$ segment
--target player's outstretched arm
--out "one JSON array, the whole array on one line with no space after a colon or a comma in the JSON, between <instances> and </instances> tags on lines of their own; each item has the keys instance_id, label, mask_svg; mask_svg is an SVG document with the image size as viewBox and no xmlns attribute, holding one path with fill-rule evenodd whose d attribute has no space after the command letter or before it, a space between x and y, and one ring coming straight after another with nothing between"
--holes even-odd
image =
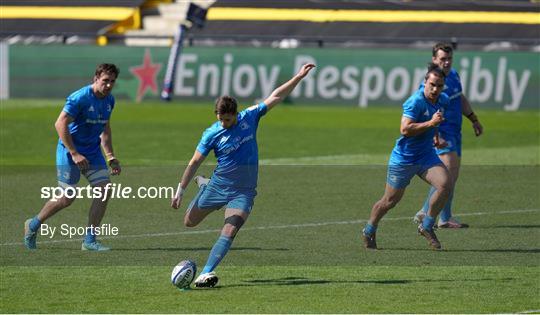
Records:
<instances>
[{"instance_id":1,"label":"player's outstretched arm","mask_svg":"<svg viewBox=\"0 0 540 315\"><path fill-rule=\"evenodd\" d=\"M171 207L177 209L180 207L183 195L190 181L192 180L198 169L206 157L198 151L196 150L193 156L185 170L183 174L180 182L179 182L177 190L171 201Z\"/></svg>"},{"instance_id":2,"label":"player's outstretched arm","mask_svg":"<svg viewBox=\"0 0 540 315\"><path fill-rule=\"evenodd\" d=\"M267 107L267 111L271 110L275 106L279 103L292 92L297 85L315 66L314 64L304 64L296 75L294 76L288 81L274 90L269 97L263 100Z\"/></svg>"}]
</instances>

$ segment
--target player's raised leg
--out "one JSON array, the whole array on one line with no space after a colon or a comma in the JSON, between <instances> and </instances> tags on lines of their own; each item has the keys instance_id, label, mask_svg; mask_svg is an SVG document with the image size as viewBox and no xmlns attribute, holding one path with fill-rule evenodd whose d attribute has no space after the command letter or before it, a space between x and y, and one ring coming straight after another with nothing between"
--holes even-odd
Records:
<instances>
[{"instance_id":1,"label":"player's raised leg","mask_svg":"<svg viewBox=\"0 0 540 315\"><path fill-rule=\"evenodd\" d=\"M185 215L184 216L184 225L187 227L194 227L196 226L205 219L208 215L216 210L217 209L203 209L199 208L196 206L192 206L190 205L186 211Z\"/></svg>"},{"instance_id":2,"label":"player's raised leg","mask_svg":"<svg viewBox=\"0 0 540 315\"><path fill-rule=\"evenodd\" d=\"M189 205L184 216L184 225L187 227L195 227L206 218L209 214L225 205L227 201L224 197L222 198L217 194L212 194L212 192L207 189L210 179L203 176L195 176L194 180L199 188L199 191Z\"/></svg>"}]
</instances>

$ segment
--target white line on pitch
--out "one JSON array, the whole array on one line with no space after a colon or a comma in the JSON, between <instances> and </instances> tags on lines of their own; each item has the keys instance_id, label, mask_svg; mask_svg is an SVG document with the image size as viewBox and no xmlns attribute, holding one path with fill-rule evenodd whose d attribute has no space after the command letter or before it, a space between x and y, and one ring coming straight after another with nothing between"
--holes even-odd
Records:
<instances>
[{"instance_id":1,"label":"white line on pitch","mask_svg":"<svg viewBox=\"0 0 540 315\"><path fill-rule=\"evenodd\" d=\"M297 228L304 228L325 226L332 225L343 225L364 223L368 220L351 220L349 221L342 221L324 222L312 223L294 224L269 226L247 227L243 228L242 231L263 230ZM106 236L100 239L118 239L135 238L154 237L169 236L182 235L199 234L216 233L221 231L221 229L212 229L210 230L186 231L159 233L136 234L130 235ZM484 212L464 213L459 215L460 217L467 216L493 215L500 214L512 214L521 213L538 212L540 209L522 209L518 210L510 210L495 212ZM67 239L44 241L37 242L40 244L63 243L70 242L79 242L83 239L78 238L76 239ZM412 216L407 216L405 217L394 217L396 218L389 217L382 220L386 221L412 220ZM13 242L9 243L2 243L0 246L17 246L24 244L21 242Z\"/></svg>"}]
</instances>

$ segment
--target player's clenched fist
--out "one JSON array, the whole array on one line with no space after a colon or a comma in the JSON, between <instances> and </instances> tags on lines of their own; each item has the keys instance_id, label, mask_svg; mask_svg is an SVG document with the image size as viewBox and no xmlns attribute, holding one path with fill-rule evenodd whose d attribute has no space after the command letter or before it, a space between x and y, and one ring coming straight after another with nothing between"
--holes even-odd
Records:
<instances>
[{"instance_id":1,"label":"player's clenched fist","mask_svg":"<svg viewBox=\"0 0 540 315\"><path fill-rule=\"evenodd\" d=\"M444 119L443 115L441 111L436 111L438 112L434 113L431 119L431 125L433 126L437 126L444 121Z\"/></svg>"},{"instance_id":2,"label":"player's clenched fist","mask_svg":"<svg viewBox=\"0 0 540 315\"><path fill-rule=\"evenodd\" d=\"M111 169L110 173L112 174L110 175L116 176L114 175L119 175L121 172L121 168L120 163L118 159L114 158L114 159L109 160L109 165Z\"/></svg>"}]
</instances>

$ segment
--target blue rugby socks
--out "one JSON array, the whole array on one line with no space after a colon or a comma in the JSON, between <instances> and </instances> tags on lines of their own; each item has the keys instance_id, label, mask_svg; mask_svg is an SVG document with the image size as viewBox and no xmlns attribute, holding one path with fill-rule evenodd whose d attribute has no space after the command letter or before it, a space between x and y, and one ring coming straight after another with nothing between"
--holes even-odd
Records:
<instances>
[{"instance_id":1,"label":"blue rugby socks","mask_svg":"<svg viewBox=\"0 0 540 315\"><path fill-rule=\"evenodd\" d=\"M447 202L443 208L440 213L439 222L448 222L452 216L451 207L452 207L453 195L453 191L452 191L448 198ZM429 207L429 202L433 194L436 190L433 186L431 186L427 197L425 201L423 206L422 211L427 214Z\"/></svg>"},{"instance_id":2,"label":"blue rugby socks","mask_svg":"<svg viewBox=\"0 0 540 315\"><path fill-rule=\"evenodd\" d=\"M422 222L422 228L425 230L432 230L435 223L435 218L432 217L427 214L426 214Z\"/></svg>"},{"instance_id":3,"label":"blue rugby socks","mask_svg":"<svg viewBox=\"0 0 540 315\"><path fill-rule=\"evenodd\" d=\"M95 230L88 227L86 229L86 234L84 240L85 243L88 244L94 243L96 240Z\"/></svg>"},{"instance_id":4,"label":"blue rugby socks","mask_svg":"<svg viewBox=\"0 0 540 315\"><path fill-rule=\"evenodd\" d=\"M29 224L29 227L32 232L36 232L40 227L42 223L38 218L37 214L36 216L32 218Z\"/></svg>"},{"instance_id":5,"label":"blue rugby socks","mask_svg":"<svg viewBox=\"0 0 540 315\"><path fill-rule=\"evenodd\" d=\"M368 222L365 226L363 231L364 235L369 236L374 234L375 233L376 233L377 228L378 227L373 225Z\"/></svg>"},{"instance_id":6,"label":"blue rugby socks","mask_svg":"<svg viewBox=\"0 0 540 315\"><path fill-rule=\"evenodd\" d=\"M448 198L448 199L445 205L441 211L440 214L439 218L439 222L448 222L452 216L451 209L453 197L453 191L452 191Z\"/></svg>"},{"instance_id":7,"label":"blue rugby socks","mask_svg":"<svg viewBox=\"0 0 540 315\"><path fill-rule=\"evenodd\" d=\"M429 201L430 201L433 194L436 190L433 186L430 186L430 189L428 193L427 198L426 198L423 206L422 211L427 214L429 207Z\"/></svg>"},{"instance_id":8,"label":"blue rugby socks","mask_svg":"<svg viewBox=\"0 0 540 315\"><path fill-rule=\"evenodd\" d=\"M217 266L223 258L227 253L232 243L233 239L227 236L221 235L216 242L213 247L209 255L208 259L204 268L201 273L202 274L212 272Z\"/></svg>"}]
</instances>

